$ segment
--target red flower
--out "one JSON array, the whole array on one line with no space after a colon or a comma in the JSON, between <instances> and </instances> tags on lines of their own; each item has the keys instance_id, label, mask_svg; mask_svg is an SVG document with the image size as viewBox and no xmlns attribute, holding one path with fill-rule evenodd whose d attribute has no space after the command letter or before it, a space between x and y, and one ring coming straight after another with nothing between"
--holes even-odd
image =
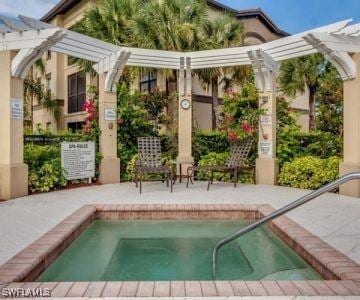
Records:
<instances>
[{"instance_id":1,"label":"red flower","mask_svg":"<svg viewBox=\"0 0 360 300\"><path fill-rule=\"evenodd\" d=\"M235 131L231 130L230 132L229 130L228 137L231 142L236 142L238 138L237 133Z\"/></svg>"},{"instance_id":2,"label":"red flower","mask_svg":"<svg viewBox=\"0 0 360 300\"><path fill-rule=\"evenodd\" d=\"M242 129L245 133L250 134L252 131L253 130L250 124L246 122L245 121L242 125Z\"/></svg>"},{"instance_id":3,"label":"red flower","mask_svg":"<svg viewBox=\"0 0 360 300\"><path fill-rule=\"evenodd\" d=\"M122 125L126 122L125 121L123 118L119 118L117 122L118 122L118 125Z\"/></svg>"}]
</instances>

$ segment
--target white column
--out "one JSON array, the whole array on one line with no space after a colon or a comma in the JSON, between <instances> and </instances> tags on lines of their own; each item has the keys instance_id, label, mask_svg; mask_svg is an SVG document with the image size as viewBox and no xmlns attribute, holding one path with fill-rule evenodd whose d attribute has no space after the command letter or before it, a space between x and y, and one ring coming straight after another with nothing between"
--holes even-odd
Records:
<instances>
[{"instance_id":1,"label":"white column","mask_svg":"<svg viewBox=\"0 0 360 300\"><path fill-rule=\"evenodd\" d=\"M256 184L276 185L279 169L276 157L276 77L279 68L278 64L265 53L260 50L247 52L251 61L254 72L256 86L259 91L259 107L265 110L265 115L260 118L259 123L258 157L256 161Z\"/></svg>"},{"instance_id":2,"label":"white column","mask_svg":"<svg viewBox=\"0 0 360 300\"><path fill-rule=\"evenodd\" d=\"M115 120L105 119L105 110L108 109L116 114L117 104L116 92L109 92L105 91L105 85L106 73L99 74L99 125L101 133L99 140L99 149L102 157L99 168L100 175L99 177L99 181L104 184L120 182L120 160L117 156L117 121Z\"/></svg>"},{"instance_id":3,"label":"white column","mask_svg":"<svg viewBox=\"0 0 360 300\"><path fill-rule=\"evenodd\" d=\"M11 63L16 53L12 51L0 51L0 139L1 143L0 152L0 200L5 200L28 195L28 166L23 163L23 121L22 117L16 114L16 106L20 105L23 110L23 79L11 76Z\"/></svg>"},{"instance_id":4,"label":"white column","mask_svg":"<svg viewBox=\"0 0 360 300\"><path fill-rule=\"evenodd\" d=\"M360 172L360 53L356 53L352 57L356 65L356 74L354 79L344 80L344 96L343 103L344 107L343 116L344 117L343 124L344 135L343 150L343 161L340 165L340 175L344 175L353 172ZM360 180L354 180L340 186L340 194L356 197L360 197Z\"/></svg>"},{"instance_id":5,"label":"white column","mask_svg":"<svg viewBox=\"0 0 360 300\"><path fill-rule=\"evenodd\" d=\"M177 165L178 163L177 174L180 175L184 175L188 166L194 161L192 154L192 84L190 58L180 58L180 66L178 82L179 88L178 120L178 150ZM180 174L180 163L182 169ZM185 70L185 65L186 67L186 73Z\"/></svg>"}]
</instances>

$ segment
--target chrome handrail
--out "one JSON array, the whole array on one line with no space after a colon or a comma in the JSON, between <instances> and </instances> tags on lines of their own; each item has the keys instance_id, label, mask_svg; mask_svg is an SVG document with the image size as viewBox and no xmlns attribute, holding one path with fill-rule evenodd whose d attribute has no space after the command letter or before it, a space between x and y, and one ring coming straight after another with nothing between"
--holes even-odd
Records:
<instances>
[{"instance_id":1,"label":"chrome handrail","mask_svg":"<svg viewBox=\"0 0 360 300\"><path fill-rule=\"evenodd\" d=\"M218 252L221 247L230 242L255 229L262 225L267 223L272 220L312 200L317 197L338 187L342 184L347 182L351 180L360 179L360 172L347 174L332 182L308 194L303 196L298 199L279 209L252 224L237 231L229 235L223 239L218 242L213 249L212 258L212 271L213 277L215 280L217 258Z\"/></svg>"}]
</instances>

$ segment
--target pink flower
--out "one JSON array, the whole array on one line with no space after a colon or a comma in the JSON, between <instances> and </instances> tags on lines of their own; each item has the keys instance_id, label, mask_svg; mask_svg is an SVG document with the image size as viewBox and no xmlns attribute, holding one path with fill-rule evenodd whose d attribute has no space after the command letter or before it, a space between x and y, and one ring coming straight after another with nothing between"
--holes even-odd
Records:
<instances>
[{"instance_id":1,"label":"pink flower","mask_svg":"<svg viewBox=\"0 0 360 300\"><path fill-rule=\"evenodd\" d=\"M250 134L252 131L253 130L250 124L246 122L245 121L242 125L242 129L245 133Z\"/></svg>"},{"instance_id":2,"label":"pink flower","mask_svg":"<svg viewBox=\"0 0 360 300\"><path fill-rule=\"evenodd\" d=\"M228 137L231 142L236 142L238 138L237 133L235 131L231 130L230 132L229 130Z\"/></svg>"}]
</instances>

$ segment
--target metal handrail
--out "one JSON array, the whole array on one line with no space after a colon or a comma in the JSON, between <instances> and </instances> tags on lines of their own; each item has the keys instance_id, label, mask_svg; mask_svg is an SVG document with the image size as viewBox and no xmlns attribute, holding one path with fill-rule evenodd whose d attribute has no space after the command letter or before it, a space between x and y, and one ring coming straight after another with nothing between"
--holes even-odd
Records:
<instances>
[{"instance_id":1,"label":"metal handrail","mask_svg":"<svg viewBox=\"0 0 360 300\"><path fill-rule=\"evenodd\" d=\"M317 197L338 187L342 184L347 182L351 180L360 179L360 172L350 173L343 176L336 180L308 194L303 196L287 205L277 210L263 218L250 225L239 230L229 235L217 243L213 249L212 258L212 271L213 277L215 280L216 271L217 255L220 248L226 244L257 228L262 225L267 223L272 220L312 200Z\"/></svg>"}]
</instances>

